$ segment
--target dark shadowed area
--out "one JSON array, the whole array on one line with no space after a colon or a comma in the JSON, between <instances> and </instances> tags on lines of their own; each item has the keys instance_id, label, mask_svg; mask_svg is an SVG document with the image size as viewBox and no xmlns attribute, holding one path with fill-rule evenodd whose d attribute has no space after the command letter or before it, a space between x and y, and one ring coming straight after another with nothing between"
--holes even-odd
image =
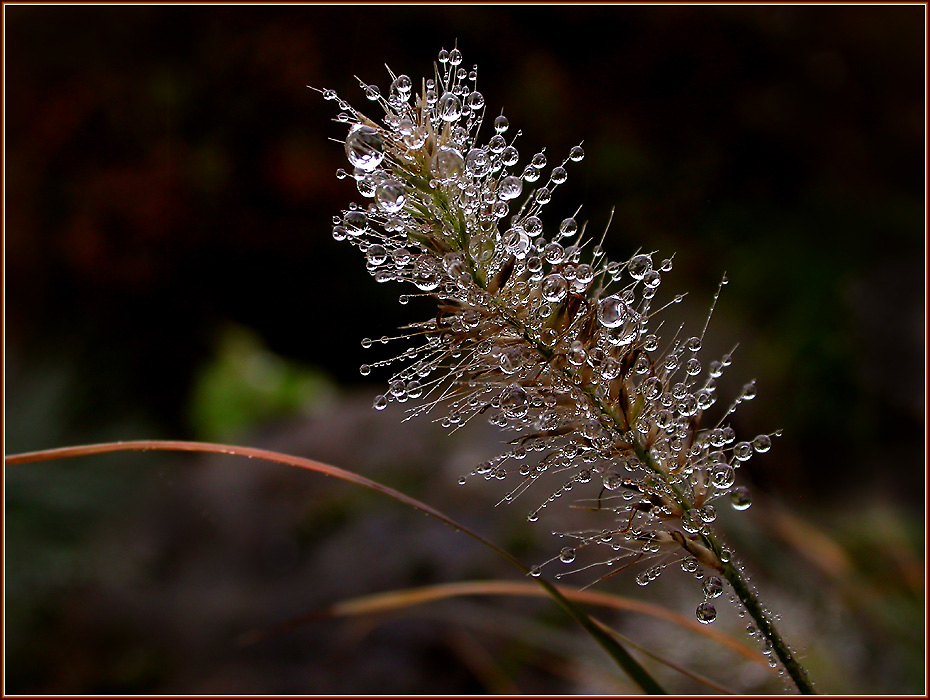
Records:
<instances>
[{"instance_id":1,"label":"dark shadowed area","mask_svg":"<svg viewBox=\"0 0 930 700\"><path fill-rule=\"evenodd\" d=\"M739 476L756 494L749 512L721 515L722 527L824 693L919 693L924 686L925 415L925 8L921 6L540 6L6 6L5 11L5 452L10 453L83 443L148 438L226 441L320 459L385 483L435 505L530 563L548 560L559 547L550 523L527 524L525 514L547 496L537 491L494 509L506 485L457 485L458 476L494 454L503 438L485 423L447 436L438 424L369 408L389 372L359 376L358 365L388 358L395 346L359 345L429 314L429 304L398 305L399 285L374 283L356 251L331 237L332 217L361 195L334 171L346 164L336 106L305 86L332 88L363 111L369 107L353 76L387 87L386 62L395 73L429 77L439 48L459 45L493 116L504 109L525 157L544 147L554 163L582 140L586 154L546 209L548 227L575 212L598 237L616 208L604 246L618 260L641 248L676 257L659 295L689 294L665 323L702 325L718 282L728 276L705 342L710 357L740 345L720 385L724 398L755 377L759 396L737 412L733 425L742 436L783 429L771 452L754 459ZM241 635L353 596L406 587L483 578L519 579L521 574L479 544L378 494L310 474L239 459L151 453L6 468L6 692L39 694L166 693L622 693L636 690L548 600L478 597L341 620L319 620L251 645L239 644ZM596 612L649 650L744 693L783 691L776 675L695 634L641 615ZM673 572L643 589L621 574L597 586L692 616L701 591L689 574ZM643 657L672 692L699 693L710 689ZM723 612L714 627L754 646L734 608ZM597 576L582 575L562 582L582 586Z\"/></svg>"}]
</instances>

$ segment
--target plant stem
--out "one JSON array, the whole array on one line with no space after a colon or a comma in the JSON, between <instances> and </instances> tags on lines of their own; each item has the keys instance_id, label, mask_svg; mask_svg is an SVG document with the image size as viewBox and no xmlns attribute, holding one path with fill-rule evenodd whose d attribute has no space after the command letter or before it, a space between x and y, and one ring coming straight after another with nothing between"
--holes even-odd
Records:
<instances>
[{"instance_id":1,"label":"plant stem","mask_svg":"<svg viewBox=\"0 0 930 700\"><path fill-rule=\"evenodd\" d=\"M742 577L738 568L729 562L725 562L722 573L730 583L736 595L758 627L760 633L771 645L773 651L786 670L801 694L816 694L805 668L798 662L789 646L785 643L775 626L746 580ZM712 536L704 538L709 544L716 545Z\"/></svg>"}]
</instances>

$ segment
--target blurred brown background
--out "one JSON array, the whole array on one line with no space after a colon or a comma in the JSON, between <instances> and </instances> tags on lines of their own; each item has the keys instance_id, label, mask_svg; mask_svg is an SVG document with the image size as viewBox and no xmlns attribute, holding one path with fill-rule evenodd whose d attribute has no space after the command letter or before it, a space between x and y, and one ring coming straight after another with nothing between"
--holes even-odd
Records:
<instances>
[{"instance_id":1,"label":"blurred brown background","mask_svg":"<svg viewBox=\"0 0 930 700\"><path fill-rule=\"evenodd\" d=\"M141 437L224 440L328 460L423 497L532 561L548 558L556 541L523 521L537 498L496 510L493 488L455 486L457 476L494 452L497 436L485 426L446 439L425 420L398 426L399 416L369 411L378 384L363 385L357 366L390 349L363 351L359 338L387 334L419 312L396 303L400 288L373 283L354 249L331 240L330 219L359 195L333 175L344 159L332 105L304 85L335 89L363 110L367 105L352 75L386 86L384 63L417 79L430 72L437 50L459 44L493 115L504 108L526 157L545 145L552 161L583 139L586 155L548 209L551 225L584 203L583 215L598 233L617 207L605 247L619 259L640 246L677 255L660 293L690 292L677 312L699 327L721 274L729 278L709 331L710 355L741 343L726 379L733 390L756 376L760 396L738 412L734 427L747 438L782 427L785 436L743 471L757 498L731 535L827 691L909 693L923 688L924 484L924 8L920 6L610 7L224 6L8 6L4 6L6 66L6 452ZM545 602L457 601L386 620L319 623L242 650L235 636L352 594L478 576L515 577L487 551L381 497L285 469L168 455L131 455L6 470L7 691L39 693L170 692L624 692L597 655ZM703 639L675 646L656 633L653 647L745 692L778 689L778 682L706 656ZM646 596L690 615L699 594L692 580L630 591L619 575L604 588ZM651 637L645 622L617 620L634 640ZM701 692L676 676L679 691Z\"/></svg>"}]
</instances>

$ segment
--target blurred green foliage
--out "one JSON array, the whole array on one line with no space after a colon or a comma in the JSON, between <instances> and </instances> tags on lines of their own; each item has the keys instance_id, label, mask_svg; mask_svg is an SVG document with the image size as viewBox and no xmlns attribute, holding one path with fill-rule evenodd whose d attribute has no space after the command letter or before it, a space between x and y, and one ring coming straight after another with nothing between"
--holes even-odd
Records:
<instances>
[{"instance_id":1,"label":"blurred green foliage","mask_svg":"<svg viewBox=\"0 0 930 700\"><path fill-rule=\"evenodd\" d=\"M265 347L256 333L242 327L232 326L223 330L218 337L214 358L201 367L194 379L190 403L190 419L193 430L198 439L209 441L229 440L244 435L249 429L277 419L311 415L313 411L322 409L334 396L336 388L326 375L295 362L276 356Z\"/></svg>"}]
</instances>

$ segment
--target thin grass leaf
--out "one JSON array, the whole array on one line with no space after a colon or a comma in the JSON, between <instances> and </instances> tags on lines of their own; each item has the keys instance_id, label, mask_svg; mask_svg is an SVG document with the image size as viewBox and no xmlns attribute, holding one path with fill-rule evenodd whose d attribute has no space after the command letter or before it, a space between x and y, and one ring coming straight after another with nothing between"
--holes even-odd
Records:
<instances>
[{"instance_id":1,"label":"thin grass leaf","mask_svg":"<svg viewBox=\"0 0 930 700\"><path fill-rule=\"evenodd\" d=\"M4 457L6 466L124 451L178 451L222 454L254 458L301 468L330 476L374 490L427 514L478 540L526 573L531 570L510 554L481 535L434 508L401 492L350 471L313 460L256 448L187 441L142 440L92 444L17 454ZM654 695L666 693L649 674L615 639L598 627L590 617L567 599L551 584L540 577L537 581L561 607L573 617L631 677L645 691Z\"/></svg>"},{"instance_id":2,"label":"thin grass leaf","mask_svg":"<svg viewBox=\"0 0 930 700\"><path fill-rule=\"evenodd\" d=\"M384 592L344 600L290 619L277 625L247 633L239 639L242 644L255 643L270 636L287 632L307 623L321 619L391 612L405 608L456 597L473 596L506 596L539 597L546 595L545 591L529 582L488 580L457 582ZM701 625L694 620L661 606L613 594L587 590L581 591L558 587L565 597L577 602L633 612L664 620L713 640L750 661L767 667L767 659L757 650L709 626Z\"/></svg>"}]
</instances>

